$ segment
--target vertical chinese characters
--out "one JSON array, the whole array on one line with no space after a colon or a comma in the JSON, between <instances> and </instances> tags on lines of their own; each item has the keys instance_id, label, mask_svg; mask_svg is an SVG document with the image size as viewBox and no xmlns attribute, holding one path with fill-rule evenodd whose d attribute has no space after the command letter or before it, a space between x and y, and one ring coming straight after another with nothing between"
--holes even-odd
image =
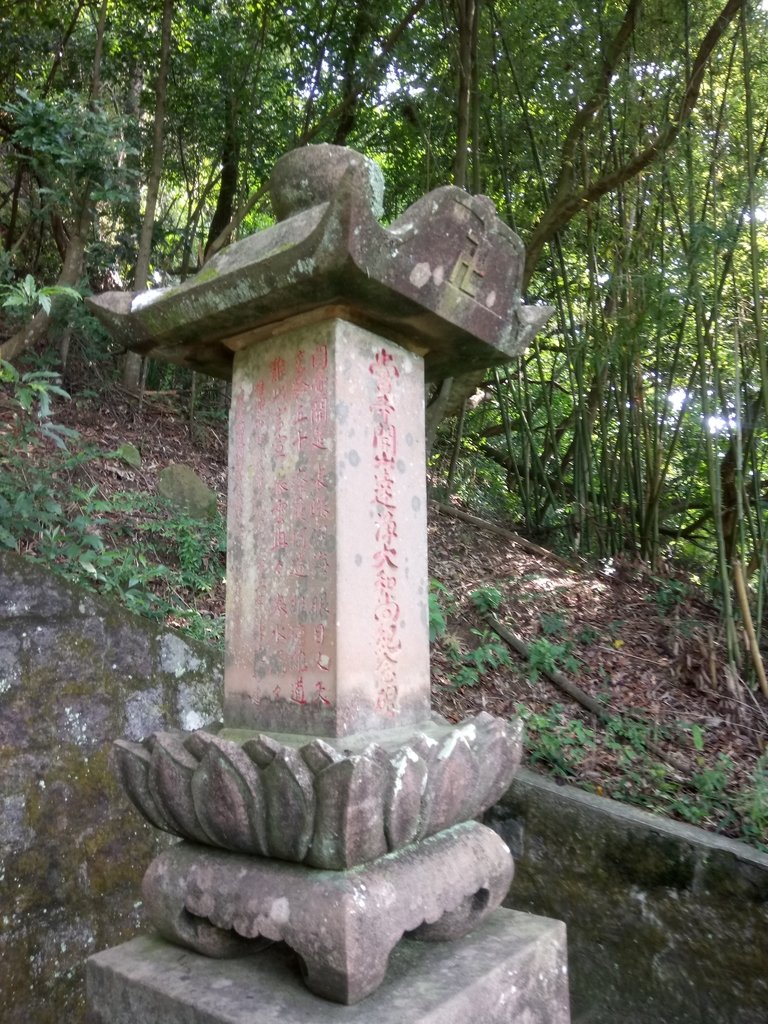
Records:
<instances>
[{"instance_id":1,"label":"vertical chinese characters","mask_svg":"<svg viewBox=\"0 0 768 1024\"><path fill-rule=\"evenodd\" d=\"M328 346L308 344L291 350L283 350L264 363L257 387L266 428L261 434L264 446L262 461L264 478L271 480L263 507L268 525L268 550L262 550L274 582L273 607L267 611L271 627L257 649L255 670L261 679L262 697L285 700L300 706L332 703L327 682L331 659L326 642L326 628L330 612L328 588L330 565L327 544L332 523L328 473Z\"/></svg>"},{"instance_id":2,"label":"vertical chinese characters","mask_svg":"<svg viewBox=\"0 0 768 1024\"><path fill-rule=\"evenodd\" d=\"M373 439L375 531L374 568L375 572L375 620L377 711L390 717L396 716L398 695L397 673L401 644L398 634L400 607L398 600L398 580L399 574L397 512L395 497L395 477L398 439L394 415L394 391L399 372L394 357L382 348L376 354L368 369L376 383L372 404L373 424Z\"/></svg>"}]
</instances>

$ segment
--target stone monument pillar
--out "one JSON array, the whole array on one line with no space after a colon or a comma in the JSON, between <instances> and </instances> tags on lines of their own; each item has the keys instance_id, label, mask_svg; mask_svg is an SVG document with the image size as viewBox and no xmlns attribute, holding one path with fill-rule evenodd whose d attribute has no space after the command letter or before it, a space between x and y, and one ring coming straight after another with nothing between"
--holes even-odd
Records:
<instances>
[{"instance_id":1,"label":"stone monument pillar","mask_svg":"<svg viewBox=\"0 0 768 1024\"><path fill-rule=\"evenodd\" d=\"M551 311L521 303L522 246L487 200L448 186L428 194L386 229L380 225L382 182L378 165L350 150L324 145L295 150L279 160L270 182L277 225L231 246L182 286L136 295L115 292L90 301L95 313L131 349L232 379L224 726L215 730L155 734L139 744L118 740L115 757L126 793L151 823L183 840L153 860L142 884L147 913L161 939L139 939L88 961L90 1022L342 1020L568 1024L563 926L498 909L512 878L512 856L497 834L474 820L506 791L521 756L521 726L481 714L454 726L430 714L423 379L507 361L520 352ZM334 1010L296 986L299 972L312 993L349 1007ZM366 998L364 1017L348 1006Z\"/></svg>"}]
</instances>

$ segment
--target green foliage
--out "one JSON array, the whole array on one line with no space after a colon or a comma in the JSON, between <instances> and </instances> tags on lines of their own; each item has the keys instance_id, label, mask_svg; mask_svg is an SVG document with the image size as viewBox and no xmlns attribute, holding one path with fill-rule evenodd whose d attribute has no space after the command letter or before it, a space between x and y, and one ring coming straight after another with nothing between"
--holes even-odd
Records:
<instances>
[{"instance_id":1,"label":"green foliage","mask_svg":"<svg viewBox=\"0 0 768 1024\"><path fill-rule=\"evenodd\" d=\"M689 597L690 589L682 580L670 578L668 579L657 579L658 588L650 599L654 601L661 615L665 615L682 606Z\"/></svg>"},{"instance_id":2,"label":"green foliage","mask_svg":"<svg viewBox=\"0 0 768 1024\"><path fill-rule=\"evenodd\" d=\"M141 492L119 493L107 499L100 497L96 485L85 486L80 482L89 463L118 455L78 444L79 435L52 420L52 399L69 397L48 370L19 374L10 364L0 362L0 381L17 413L11 429L0 433L0 545L11 550L33 549L63 577L119 599L131 611L157 619L169 619L199 638L220 644L223 639L223 616L211 617L197 606L223 582L227 527L220 513L204 521L189 518L159 498ZM47 440L54 442L54 451L44 450ZM34 460L28 457L36 445Z\"/></svg>"},{"instance_id":3,"label":"green foliage","mask_svg":"<svg viewBox=\"0 0 768 1024\"><path fill-rule=\"evenodd\" d=\"M516 710L526 724L527 746L531 763L546 765L559 777L570 777L575 775L588 756L594 751L596 743L595 732L578 719L567 719L562 705L556 704L543 713L534 712L519 704Z\"/></svg>"},{"instance_id":4,"label":"green foliage","mask_svg":"<svg viewBox=\"0 0 768 1024\"><path fill-rule=\"evenodd\" d=\"M473 630L473 634L479 638L477 646L461 653L456 658L456 669L453 679L453 684L457 689L466 686L477 686L488 672L511 666L511 659L508 648L486 632Z\"/></svg>"},{"instance_id":5,"label":"green foliage","mask_svg":"<svg viewBox=\"0 0 768 1024\"><path fill-rule=\"evenodd\" d=\"M591 728L578 718L571 717L561 704L555 704L545 712L534 712L520 704L516 710L526 724L527 746L531 763L545 766L557 776L568 778L604 795L662 814L671 814L690 823L736 834L759 849L768 851L768 753L761 756L747 784L739 783L731 760L722 754L710 765L703 764L687 781L661 761L649 744L656 746L666 738L655 724L624 717L613 717L603 727ZM581 781L585 770L599 758L601 750L609 750L617 759L620 771L608 774L599 786Z\"/></svg>"},{"instance_id":6,"label":"green foliage","mask_svg":"<svg viewBox=\"0 0 768 1024\"><path fill-rule=\"evenodd\" d=\"M554 636L561 635L565 632L567 625L567 620L564 614L558 611L543 612L539 617L543 632L547 636Z\"/></svg>"},{"instance_id":7,"label":"green foliage","mask_svg":"<svg viewBox=\"0 0 768 1024\"><path fill-rule=\"evenodd\" d=\"M763 753L757 762L748 785L742 787L735 797L735 806L741 820L742 832L746 840L751 842L764 852L768 852L768 751Z\"/></svg>"},{"instance_id":8,"label":"green foliage","mask_svg":"<svg viewBox=\"0 0 768 1024\"><path fill-rule=\"evenodd\" d=\"M197 603L222 583L225 571L226 523L219 512L207 520L198 520L181 513L163 499L141 492L119 492L108 499L100 498L93 487L84 492L74 487L68 494L70 512L67 527L54 534L49 531L41 538L41 554L57 565L60 573L81 583L84 579L100 591L115 596L133 612L157 619L171 619L197 637L218 644L223 640L223 616L214 619L198 611ZM110 547L103 538L109 534L115 545Z\"/></svg>"},{"instance_id":9,"label":"green foliage","mask_svg":"<svg viewBox=\"0 0 768 1024\"><path fill-rule=\"evenodd\" d=\"M497 611L501 605L503 600L503 596L497 588L492 586L486 586L474 591L470 595L470 599L474 606L481 614L485 614Z\"/></svg>"},{"instance_id":10,"label":"green foliage","mask_svg":"<svg viewBox=\"0 0 768 1024\"><path fill-rule=\"evenodd\" d=\"M14 101L7 100L1 108L11 117L13 128L11 139L21 161L30 167L42 184L39 190L43 211L62 206L69 207L81 197L81 190L85 187L87 198L95 202L121 203L131 199L135 176L125 159L128 149L122 132L122 123L97 105L86 103L81 95L73 92L64 92L45 99L36 97L20 88Z\"/></svg>"},{"instance_id":11,"label":"green foliage","mask_svg":"<svg viewBox=\"0 0 768 1024\"><path fill-rule=\"evenodd\" d=\"M468 650L449 630L448 617L457 610L454 595L441 583L433 578L430 582L430 642L439 642L447 655L452 667L451 682L455 688L478 685L487 673L512 665L508 648L487 631L472 629L471 634L479 641ZM484 587L472 593L469 598L480 612L497 609L503 597L495 587Z\"/></svg>"},{"instance_id":12,"label":"green foliage","mask_svg":"<svg viewBox=\"0 0 768 1024\"><path fill-rule=\"evenodd\" d=\"M556 671L577 672L582 665L572 653L572 644L568 641L555 643L545 637L538 637L529 644L529 675L533 681L537 680L542 673L546 674Z\"/></svg>"},{"instance_id":13,"label":"green foliage","mask_svg":"<svg viewBox=\"0 0 768 1024\"><path fill-rule=\"evenodd\" d=\"M39 306L45 313L50 313L53 297L66 297L79 302L82 298L79 292L72 288L65 286L50 286L38 287L32 274L27 274L22 281L14 284L0 284L0 306L26 314L33 310L35 306Z\"/></svg>"},{"instance_id":14,"label":"green foliage","mask_svg":"<svg viewBox=\"0 0 768 1024\"><path fill-rule=\"evenodd\" d=\"M449 612L449 608L453 603L452 596L446 587L438 580L430 579L429 584L429 638L431 643L445 636L447 632L447 616Z\"/></svg>"},{"instance_id":15,"label":"green foliage","mask_svg":"<svg viewBox=\"0 0 768 1024\"><path fill-rule=\"evenodd\" d=\"M66 448L66 441L76 437L75 431L53 421L51 402L54 397L69 398L69 394L59 385L60 375L52 371L31 371L20 374L12 364L0 359L0 386L7 392L10 406L15 409L14 425L5 439L6 445L12 442L25 444L34 432L51 441L61 449Z\"/></svg>"}]
</instances>

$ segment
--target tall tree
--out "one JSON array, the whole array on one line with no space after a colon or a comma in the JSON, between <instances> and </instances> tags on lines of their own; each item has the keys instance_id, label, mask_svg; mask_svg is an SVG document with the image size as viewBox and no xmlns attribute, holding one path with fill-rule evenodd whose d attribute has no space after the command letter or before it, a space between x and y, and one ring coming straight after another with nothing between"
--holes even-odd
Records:
<instances>
[{"instance_id":1,"label":"tall tree","mask_svg":"<svg viewBox=\"0 0 768 1024\"><path fill-rule=\"evenodd\" d=\"M134 291L143 291L148 285L155 217L163 167L165 109L167 98L167 84L170 59L174 0L164 0L161 27L161 45L155 91L154 123L149 171L146 184L146 198L133 281ZM130 390L137 390L140 383L141 357L129 351L124 357L123 368L123 384Z\"/></svg>"}]
</instances>

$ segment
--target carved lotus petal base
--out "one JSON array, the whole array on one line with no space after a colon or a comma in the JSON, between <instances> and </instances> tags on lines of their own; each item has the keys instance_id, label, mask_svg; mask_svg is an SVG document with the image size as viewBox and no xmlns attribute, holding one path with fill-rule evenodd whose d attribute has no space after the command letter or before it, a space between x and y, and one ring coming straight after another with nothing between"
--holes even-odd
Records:
<instances>
[{"instance_id":1,"label":"carved lotus petal base","mask_svg":"<svg viewBox=\"0 0 768 1024\"><path fill-rule=\"evenodd\" d=\"M265 940L283 941L300 956L305 983L313 993L338 1003L354 1004L373 992L384 979L390 954L404 933L421 940L452 940L468 933L499 905L508 891L514 867L508 848L495 832L476 822L466 822L367 864L344 871L316 870L284 862L227 853L185 842L158 856L149 867L143 883L144 900L152 922L165 939L211 957L229 957L254 953L254 943Z\"/></svg>"},{"instance_id":2,"label":"carved lotus petal base","mask_svg":"<svg viewBox=\"0 0 768 1024\"><path fill-rule=\"evenodd\" d=\"M153 825L189 840L235 852L295 862L322 869L341 870L370 861L480 815L505 793L520 761L523 729L518 719L510 722L482 713L455 726L442 722L426 722L423 729L392 735L384 733L327 741L236 730L157 733L141 744L120 740L115 744L116 761L123 787L136 806Z\"/></svg>"}]
</instances>

